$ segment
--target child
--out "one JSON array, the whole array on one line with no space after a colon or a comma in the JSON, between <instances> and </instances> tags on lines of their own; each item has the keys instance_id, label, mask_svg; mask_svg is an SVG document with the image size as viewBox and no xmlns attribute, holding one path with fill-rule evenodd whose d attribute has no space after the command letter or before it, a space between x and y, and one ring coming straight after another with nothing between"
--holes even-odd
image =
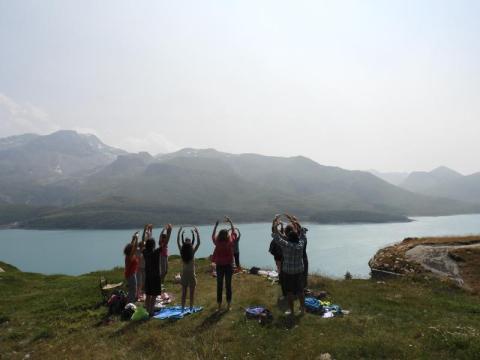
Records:
<instances>
[{"instance_id":1,"label":"child","mask_svg":"<svg viewBox=\"0 0 480 360\"><path fill-rule=\"evenodd\" d=\"M136 255L135 256L136 252L138 240L138 231L133 236L131 242L125 246L124 250L125 260L125 269L124 273L128 286L128 292L127 299L128 303L135 303L137 296L137 280L136 275L138 268L138 263L139 261Z\"/></svg>"},{"instance_id":2,"label":"child","mask_svg":"<svg viewBox=\"0 0 480 360\"><path fill-rule=\"evenodd\" d=\"M188 239L183 240L182 226L180 228L177 235L177 244L181 255L183 267L182 268L181 280L182 288L182 311L184 310L186 298L187 288L189 288L190 304L190 309L193 309L194 296L196 285L195 262L194 256L200 245L200 237L197 227L192 233L192 240ZM182 234L182 243L180 243L180 234ZM197 241L195 246L195 240Z\"/></svg>"},{"instance_id":3,"label":"child","mask_svg":"<svg viewBox=\"0 0 480 360\"><path fill-rule=\"evenodd\" d=\"M160 267L161 283L164 284L165 282L165 278L167 274L168 270L168 244L172 230L172 226L173 225L169 224L162 231L160 237L159 242L161 250L160 263Z\"/></svg>"},{"instance_id":4,"label":"child","mask_svg":"<svg viewBox=\"0 0 480 360\"><path fill-rule=\"evenodd\" d=\"M145 247L143 254L145 261L145 292L146 296L145 303L145 307L150 316L153 316L154 312L154 307L157 296L161 294L160 260L160 255L161 251L160 247L155 248L155 242L153 238L149 238L146 242Z\"/></svg>"},{"instance_id":5,"label":"child","mask_svg":"<svg viewBox=\"0 0 480 360\"><path fill-rule=\"evenodd\" d=\"M233 272L232 264L233 262L233 245L236 240L236 235L234 226L231 220L227 217L225 217L225 221L230 224L231 230L230 228L231 233L225 229L220 230L217 237L216 232L219 222L218 220L214 227L212 235L212 240L215 246L213 256L213 260L216 264L217 282L217 301L218 307L217 311L221 310L222 303L223 281L225 278L225 283L227 306L227 311L231 310L232 290L231 284Z\"/></svg>"}]
</instances>

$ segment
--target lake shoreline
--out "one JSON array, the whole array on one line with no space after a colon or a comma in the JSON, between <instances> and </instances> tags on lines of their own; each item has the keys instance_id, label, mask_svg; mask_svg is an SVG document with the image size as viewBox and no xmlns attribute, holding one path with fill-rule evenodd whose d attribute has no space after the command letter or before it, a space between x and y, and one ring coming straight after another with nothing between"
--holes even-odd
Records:
<instances>
[{"instance_id":1,"label":"lake shoreline","mask_svg":"<svg viewBox=\"0 0 480 360\"><path fill-rule=\"evenodd\" d=\"M50 227L26 226L9 224L7 225L0 225L0 230L17 230L15 229L24 230L50 231L59 230L131 230L133 226L117 227L62 227L60 226ZM415 220L407 217L405 220L385 221L340 221L324 222L306 221L302 224L325 225L361 225L384 224L397 224L414 222ZM257 221L237 221L234 223L238 225L251 224L260 224L269 223L266 221L259 220ZM213 223L204 223L200 222L194 225L197 226L213 226ZM143 225L135 227L139 229L143 228ZM453 216L451 215L439 215L442 216ZM182 223L173 225L183 225Z\"/></svg>"}]
</instances>

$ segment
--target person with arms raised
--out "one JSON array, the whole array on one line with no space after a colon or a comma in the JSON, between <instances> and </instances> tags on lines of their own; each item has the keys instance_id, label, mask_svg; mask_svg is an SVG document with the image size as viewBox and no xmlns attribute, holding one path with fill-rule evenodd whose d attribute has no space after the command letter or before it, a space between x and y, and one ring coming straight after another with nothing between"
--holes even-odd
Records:
<instances>
[{"instance_id":1,"label":"person with arms raised","mask_svg":"<svg viewBox=\"0 0 480 360\"><path fill-rule=\"evenodd\" d=\"M288 214L284 214L290 221L298 235L300 239L302 239L304 243L303 252L304 273L303 285L305 289L307 288L308 284L308 270L309 266L308 266L307 243L307 236L306 236L308 229L304 227L301 225L296 217Z\"/></svg>"},{"instance_id":2,"label":"person with arms raised","mask_svg":"<svg viewBox=\"0 0 480 360\"><path fill-rule=\"evenodd\" d=\"M195 227L192 231L192 239L188 238L184 240L183 236L182 227L180 227L177 236L177 243L182 261L181 283L182 287L182 311L184 311L186 299L187 289L189 289L190 310L193 308L194 300L194 295L197 282L195 270L195 259L194 257L200 245L200 237L198 229Z\"/></svg>"},{"instance_id":3,"label":"person with arms raised","mask_svg":"<svg viewBox=\"0 0 480 360\"><path fill-rule=\"evenodd\" d=\"M218 220L214 227L212 235L212 240L215 246L212 258L213 262L216 264L217 284L217 300L218 310L220 310L222 306L222 300L223 284L225 279L225 285L227 305L227 310L231 310L232 292L232 281L233 269L232 265L233 261L233 247L236 240L236 234L234 226L230 218L226 216L225 220L230 226L230 230L224 229L219 231L218 236L216 233L219 222Z\"/></svg>"},{"instance_id":4,"label":"person with arms raised","mask_svg":"<svg viewBox=\"0 0 480 360\"><path fill-rule=\"evenodd\" d=\"M155 248L155 241L152 235L146 242L145 247L143 254L145 261L145 293L146 297L145 302L145 307L150 316L153 316L156 297L161 294L160 260L161 247ZM153 230L151 226L150 231Z\"/></svg>"},{"instance_id":5,"label":"person with arms raised","mask_svg":"<svg viewBox=\"0 0 480 360\"><path fill-rule=\"evenodd\" d=\"M125 261L125 269L124 273L127 284L128 292L127 299L128 303L135 303L137 296L137 277L136 277L138 269L139 261L136 255L137 246L138 242L138 232L135 232L130 243L126 245L124 249Z\"/></svg>"},{"instance_id":6,"label":"person with arms raised","mask_svg":"<svg viewBox=\"0 0 480 360\"><path fill-rule=\"evenodd\" d=\"M161 231L159 242L161 250L160 263L160 267L161 283L165 285L165 278L168 272L168 245L170 238L172 230L172 226L173 225L169 224Z\"/></svg>"},{"instance_id":7,"label":"person with arms raised","mask_svg":"<svg viewBox=\"0 0 480 360\"><path fill-rule=\"evenodd\" d=\"M272 238L282 249L282 268L284 285L287 293L287 297L289 308L290 310L285 314L294 316L294 301L295 297L299 297L301 313L303 314L305 310L304 306L304 288L303 284L304 274L303 254L304 242L299 236L294 228L285 228L285 234L281 233L278 228L280 215L276 215L272 223Z\"/></svg>"}]
</instances>

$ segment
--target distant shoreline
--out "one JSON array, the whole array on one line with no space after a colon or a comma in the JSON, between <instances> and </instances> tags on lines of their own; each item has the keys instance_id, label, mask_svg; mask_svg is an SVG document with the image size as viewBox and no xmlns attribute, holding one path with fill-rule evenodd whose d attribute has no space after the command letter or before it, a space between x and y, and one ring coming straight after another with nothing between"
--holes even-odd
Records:
<instances>
[{"instance_id":1,"label":"distant shoreline","mask_svg":"<svg viewBox=\"0 0 480 360\"><path fill-rule=\"evenodd\" d=\"M143 225L136 226L114 227L35 227L16 225L0 225L0 230L35 230L39 231L43 230L47 231L56 230L124 230L139 229L143 227ZM406 220L388 221L349 221L327 222L321 222L307 221L303 222L304 224L323 225L357 225L382 224L407 223L417 221L413 219L407 218ZM269 224L269 221L239 221L235 224ZM194 225L201 226L213 226L213 223L198 223ZM177 224L181 225L182 223Z\"/></svg>"},{"instance_id":2,"label":"distant shoreline","mask_svg":"<svg viewBox=\"0 0 480 360\"><path fill-rule=\"evenodd\" d=\"M418 216L400 216L394 219L389 218L384 220L380 219L372 219L368 221L356 220L341 220L343 219L328 221L316 221L309 219L302 220L302 223L306 224L321 225L355 225L384 224L407 223L418 221L414 218L425 217L443 217L469 215L480 215L480 213L463 213L459 214L424 215ZM132 224L113 226L35 226L25 225L19 222L12 224L0 224L0 230L75 230L124 230L139 229L143 227L143 224ZM251 224L270 223L270 219L266 219L264 220L254 220L256 221L240 220L236 221L237 224ZM213 226L214 220L210 221L200 221L193 223L198 226ZM173 221L174 224L192 224L192 222L186 221ZM156 225L165 223L161 221L159 222L155 221ZM165 221L169 221L167 216Z\"/></svg>"}]
</instances>

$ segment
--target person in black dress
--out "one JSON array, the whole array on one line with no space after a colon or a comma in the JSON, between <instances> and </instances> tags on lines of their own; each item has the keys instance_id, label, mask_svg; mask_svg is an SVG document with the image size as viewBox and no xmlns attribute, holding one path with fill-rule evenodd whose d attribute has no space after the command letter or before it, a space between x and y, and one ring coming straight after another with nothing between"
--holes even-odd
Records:
<instances>
[{"instance_id":1,"label":"person in black dress","mask_svg":"<svg viewBox=\"0 0 480 360\"><path fill-rule=\"evenodd\" d=\"M155 241L151 238L146 241L145 248L143 251L143 254L145 262L145 295L146 293L145 305L146 309L152 317L154 313L154 307L157 296L161 294L161 290L160 261L161 247L155 248Z\"/></svg>"}]
</instances>

